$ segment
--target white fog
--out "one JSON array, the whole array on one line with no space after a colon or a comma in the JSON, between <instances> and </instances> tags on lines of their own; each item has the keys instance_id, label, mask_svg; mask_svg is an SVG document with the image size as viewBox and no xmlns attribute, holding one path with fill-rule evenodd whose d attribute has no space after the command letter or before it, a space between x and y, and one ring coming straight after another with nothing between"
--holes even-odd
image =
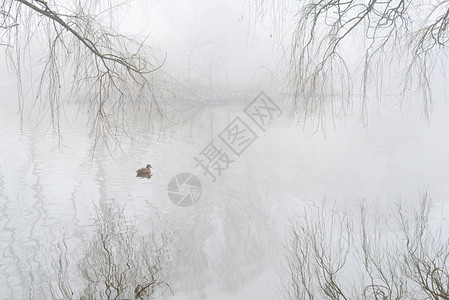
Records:
<instances>
[{"instance_id":1,"label":"white fog","mask_svg":"<svg viewBox=\"0 0 449 300\"><path fill-rule=\"evenodd\" d=\"M415 27L424 24L410 21L416 10L403 6L403 15L393 15L403 1L373 2L375 6L365 32L351 32L331 64L322 59L321 43L308 41L307 31L313 19L301 19L314 4L327 15L317 17L316 31L333 33L338 26L327 28L340 12L343 22L356 8L368 6L364 1L337 4L333 1L204 1L82 1L77 4L63 1L10 0L0 1L0 127L0 299L209 299L213 300L374 299L446 299L449 295L448 281L449 117L445 78L447 15L435 24L439 31L436 46L408 53L405 37L419 37ZM90 43L99 51L116 53L113 42L118 36L103 34L109 30L142 42L152 64L151 72L134 72L148 67L137 46L125 39L123 48L138 51L122 64L83 49ZM396 49L384 48L378 53L390 55L390 59L364 60L387 32L398 40ZM432 16L449 8L445 1L435 1ZM91 38L84 45L68 28ZM402 72L414 58L417 62L407 73ZM403 17L408 28L391 21ZM322 45L335 42L325 36ZM370 23L379 18L376 28ZM338 30L349 28L350 21Z\"/></svg>"}]
</instances>

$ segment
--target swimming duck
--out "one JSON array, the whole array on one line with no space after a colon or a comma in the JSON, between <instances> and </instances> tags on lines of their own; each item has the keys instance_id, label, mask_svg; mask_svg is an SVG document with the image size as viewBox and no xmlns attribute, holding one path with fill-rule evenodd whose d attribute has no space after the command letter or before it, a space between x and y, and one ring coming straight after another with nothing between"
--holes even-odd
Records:
<instances>
[{"instance_id":1,"label":"swimming duck","mask_svg":"<svg viewBox=\"0 0 449 300\"><path fill-rule=\"evenodd\" d=\"M146 167L142 168L140 168L136 171L137 175L135 176L140 177L146 177L148 178L152 176L152 173L151 168L152 168L150 164L147 164Z\"/></svg>"}]
</instances>

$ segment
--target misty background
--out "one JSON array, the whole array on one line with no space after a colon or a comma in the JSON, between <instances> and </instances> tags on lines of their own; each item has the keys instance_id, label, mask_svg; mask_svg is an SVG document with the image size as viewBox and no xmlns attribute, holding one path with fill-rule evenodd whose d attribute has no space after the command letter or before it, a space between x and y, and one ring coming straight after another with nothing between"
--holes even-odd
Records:
<instances>
[{"instance_id":1,"label":"misty background","mask_svg":"<svg viewBox=\"0 0 449 300\"><path fill-rule=\"evenodd\" d=\"M425 116L421 99L411 97L404 102L392 96L394 90L383 90L380 102L374 90L364 115L362 105L355 101L345 113L326 112L323 118L302 119L294 110L288 75L292 36L295 24L294 2L281 1L264 6L248 1L152 1L125 6L110 16L122 32L144 37L159 58L166 59L154 82L162 92L163 115L128 109L127 133L119 137L120 143L110 148L96 143L90 134L86 110L70 98L61 113L60 130L62 139L54 132L48 108L33 99L41 64L33 59L41 49L38 41L32 40L30 49L23 57L28 66L22 74L25 93L25 110L22 129L19 123L16 78L4 59L0 59L0 235L2 259L0 266L0 288L8 299L45 299L62 296L61 286L71 286L75 297L88 290L85 277L79 271L86 264L85 255L98 237L95 219L106 224L108 207L116 205L122 208L132 234L138 237L165 232L170 238L170 251L161 263L173 293L166 289L161 297L165 299L280 299L281 278L286 272L283 251L292 221L306 209L325 202L338 204L341 211L350 211L364 198L369 208L389 217L396 201L402 201L406 206L417 207L422 193L427 192L432 199L432 219L447 222L449 191L449 135L447 130L449 115L444 78L435 74L434 104L429 119ZM263 90L283 111L282 118L275 121L214 184L195 165L194 157L210 142L218 140L218 134ZM193 172L204 184L201 199L191 208L176 207L167 197L167 183L179 172ZM155 175L149 180L135 177L135 169L152 163ZM357 36L346 47L348 57L359 55ZM68 258L64 268L57 264L59 257ZM348 61L356 69L358 63Z\"/></svg>"}]
</instances>

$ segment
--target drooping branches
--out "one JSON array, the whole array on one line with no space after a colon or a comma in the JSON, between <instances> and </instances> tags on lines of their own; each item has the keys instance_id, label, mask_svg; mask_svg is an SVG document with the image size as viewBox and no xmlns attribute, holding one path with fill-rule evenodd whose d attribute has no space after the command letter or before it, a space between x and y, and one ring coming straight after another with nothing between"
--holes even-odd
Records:
<instances>
[{"instance_id":1,"label":"drooping branches","mask_svg":"<svg viewBox=\"0 0 449 300\"><path fill-rule=\"evenodd\" d=\"M444 56L448 40L448 31L449 1L434 1L430 2L395 0L380 1L376 0L363 1L359 0L342 1L332 0L309 0L298 2L295 34L293 38L290 69L291 86L299 109L306 115L314 113L320 115L329 110L337 114L341 112L345 113L351 109L354 98L359 98L364 113L366 100L374 94L378 99L390 93L403 99L407 95L419 91L424 103L424 112L428 115L432 98L431 83L431 75L438 60Z\"/></svg>"},{"instance_id":2,"label":"drooping branches","mask_svg":"<svg viewBox=\"0 0 449 300\"><path fill-rule=\"evenodd\" d=\"M4 46L17 74L19 85L20 111L24 106L24 98L22 94L23 53L28 46L41 55L42 67L37 97L43 99L39 102L40 110L44 114L50 114L54 129L59 130L60 113L65 103L74 101L87 107L91 132L95 140L95 144L101 140L107 145L112 141L117 141L117 133L125 132L127 110L144 109L150 111L154 108L160 112L160 108L157 102L158 90L154 83L156 72L163 64L165 59L162 55L158 60L155 51L146 45L146 40L120 33L114 26L111 16L125 4L91 0L72 2L33 0L2 0L0 4L0 44Z\"/></svg>"}]
</instances>

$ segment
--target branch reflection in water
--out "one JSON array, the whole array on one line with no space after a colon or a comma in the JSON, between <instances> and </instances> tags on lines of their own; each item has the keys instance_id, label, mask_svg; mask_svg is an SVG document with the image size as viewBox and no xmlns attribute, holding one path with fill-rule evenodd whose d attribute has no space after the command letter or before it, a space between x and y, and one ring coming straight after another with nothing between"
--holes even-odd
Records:
<instances>
[{"instance_id":1,"label":"branch reflection in water","mask_svg":"<svg viewBox=\"0 0 449 300\"><path fill-rule=\"evenodd\" d=\"M168 234L164 232L158 234L154 232L145 236L137 236L135 224L126 218L122 209L117 204L108 204L100 208L96 207L93 236L83 241L79 252L75 249L70 249L64 234L59 241L53 245L53 251L48 251L48 257L51 266L50 273L46 274L50 288L44 286L42 290L49 290L53 299L142 299L152 299L167 292L171 294L171 289L167 280L168 276L169 263L172 258L170 247L172 241ZM76 269L71 266L76 265Z\"/></svg>"}]
</instances>

